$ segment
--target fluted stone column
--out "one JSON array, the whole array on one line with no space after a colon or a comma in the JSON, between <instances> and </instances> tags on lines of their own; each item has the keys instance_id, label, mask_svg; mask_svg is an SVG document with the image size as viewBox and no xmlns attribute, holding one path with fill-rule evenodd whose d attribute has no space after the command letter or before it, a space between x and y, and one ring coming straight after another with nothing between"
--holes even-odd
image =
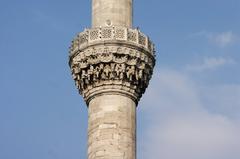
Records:
<instances>
[{"instance_id":1,"label":"fluted stone column","mask_svg":"<svg viewBox=\"0 0 240 159\"><path fill-rule=\"evenodd\" d=\"M75 37L70 48L70 57L69 63L75 83L80 93L85 100L88 107L88 159L136 159L136 109L138 102L148 85L155 63L154 45L147 36L142 33L137 29L132 29L132 0L92 0L92 29L86 29Z\"/></svg>"}]
</instances>

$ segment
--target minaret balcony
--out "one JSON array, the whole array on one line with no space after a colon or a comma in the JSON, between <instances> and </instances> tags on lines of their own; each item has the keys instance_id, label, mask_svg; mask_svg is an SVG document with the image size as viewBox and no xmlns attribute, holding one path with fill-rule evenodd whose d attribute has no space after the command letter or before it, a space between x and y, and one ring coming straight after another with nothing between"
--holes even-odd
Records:
<instances>
[{"instance_id":1,"label":"minaret balcony","mask_svg":"<svg viewBox=\"0 0 240 159\"><path fill-rule=\"evenodd\" d=\"M70 48L70 56L74 54L80 50L84 50L90 46L115 43L132 45L139 48L139 49L143 49L150 54L155 57L154 45L150 39L149 38L149 37L144 34L137 29L130 29L132 28L109 26L111 27L101 27L89 29L86 29L82 32L77 35L72 42L72 44Z\"/></svg>"}]
</instances>

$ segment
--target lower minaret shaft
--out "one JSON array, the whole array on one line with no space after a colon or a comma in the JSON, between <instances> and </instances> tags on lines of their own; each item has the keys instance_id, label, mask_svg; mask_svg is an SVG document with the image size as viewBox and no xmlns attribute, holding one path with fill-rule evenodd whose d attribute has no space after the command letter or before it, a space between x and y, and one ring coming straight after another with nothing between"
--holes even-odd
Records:
<instances>
[{"instance_id":1,"label":"lower minaret shaft","mask_svg":"<svg viewBox=\"0 0 240 159\"><path fill-rule=\"evenodd\" d=\"M136 159L136 105L134 101L130 98L122 95L109 95L106 94L95 97L89 103L89 107L88 114L89 112L88 129L88 159Z\"/></svg>"}]
</instances>

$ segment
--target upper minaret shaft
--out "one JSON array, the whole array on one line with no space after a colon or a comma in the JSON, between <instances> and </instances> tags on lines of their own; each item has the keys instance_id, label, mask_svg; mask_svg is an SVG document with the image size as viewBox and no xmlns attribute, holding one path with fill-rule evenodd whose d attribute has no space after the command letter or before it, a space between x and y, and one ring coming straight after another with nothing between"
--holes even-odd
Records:
<instances>
[{"instance_id":1,"label":"upper minaret shaft","mask_svg":"<svg viewBox=\"0 0 240 159\"><path fill-rule=\"evenodd\" d=\"M129 28L132 28L132 0L92 0L92 26L93 28L102 26L102 27L110 25L117 26L121 26Z\"/></svg>"}]
</instances>

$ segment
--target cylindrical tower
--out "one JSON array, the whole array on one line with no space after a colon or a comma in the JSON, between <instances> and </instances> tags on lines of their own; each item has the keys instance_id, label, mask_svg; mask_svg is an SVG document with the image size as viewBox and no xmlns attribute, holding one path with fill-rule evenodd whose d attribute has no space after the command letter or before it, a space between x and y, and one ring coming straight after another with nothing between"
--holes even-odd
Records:
<instances>
[{"instance_id":1,"label":"cylindrical tower","mask_svg":"<svg viewBox=\"0 0 240 159\"><path fill-rule=\"evenodd\" d=\"M70 48L70 54L69 63L75 83L80 93L84 98L88 107L88 159L136 159L136 109L138 102L148 85L155 63L154 45L147 36L142 33L137 29L132 29L132 0L92 0L92 29L86 29L77 35L74 39Z\"/></svg>"},{"instance_id":2,"label":"cylindrical tower","mask_svg":"<svg viewBox=\"0 0 240 159\"><path fill-rule=\"evenodd\" d=\"M132 26L132 0L92 0L92 27L98 27L102 26L102 27L111 25L118 26L122 26L131 28Z\"/></svg>"}]
</instances>

